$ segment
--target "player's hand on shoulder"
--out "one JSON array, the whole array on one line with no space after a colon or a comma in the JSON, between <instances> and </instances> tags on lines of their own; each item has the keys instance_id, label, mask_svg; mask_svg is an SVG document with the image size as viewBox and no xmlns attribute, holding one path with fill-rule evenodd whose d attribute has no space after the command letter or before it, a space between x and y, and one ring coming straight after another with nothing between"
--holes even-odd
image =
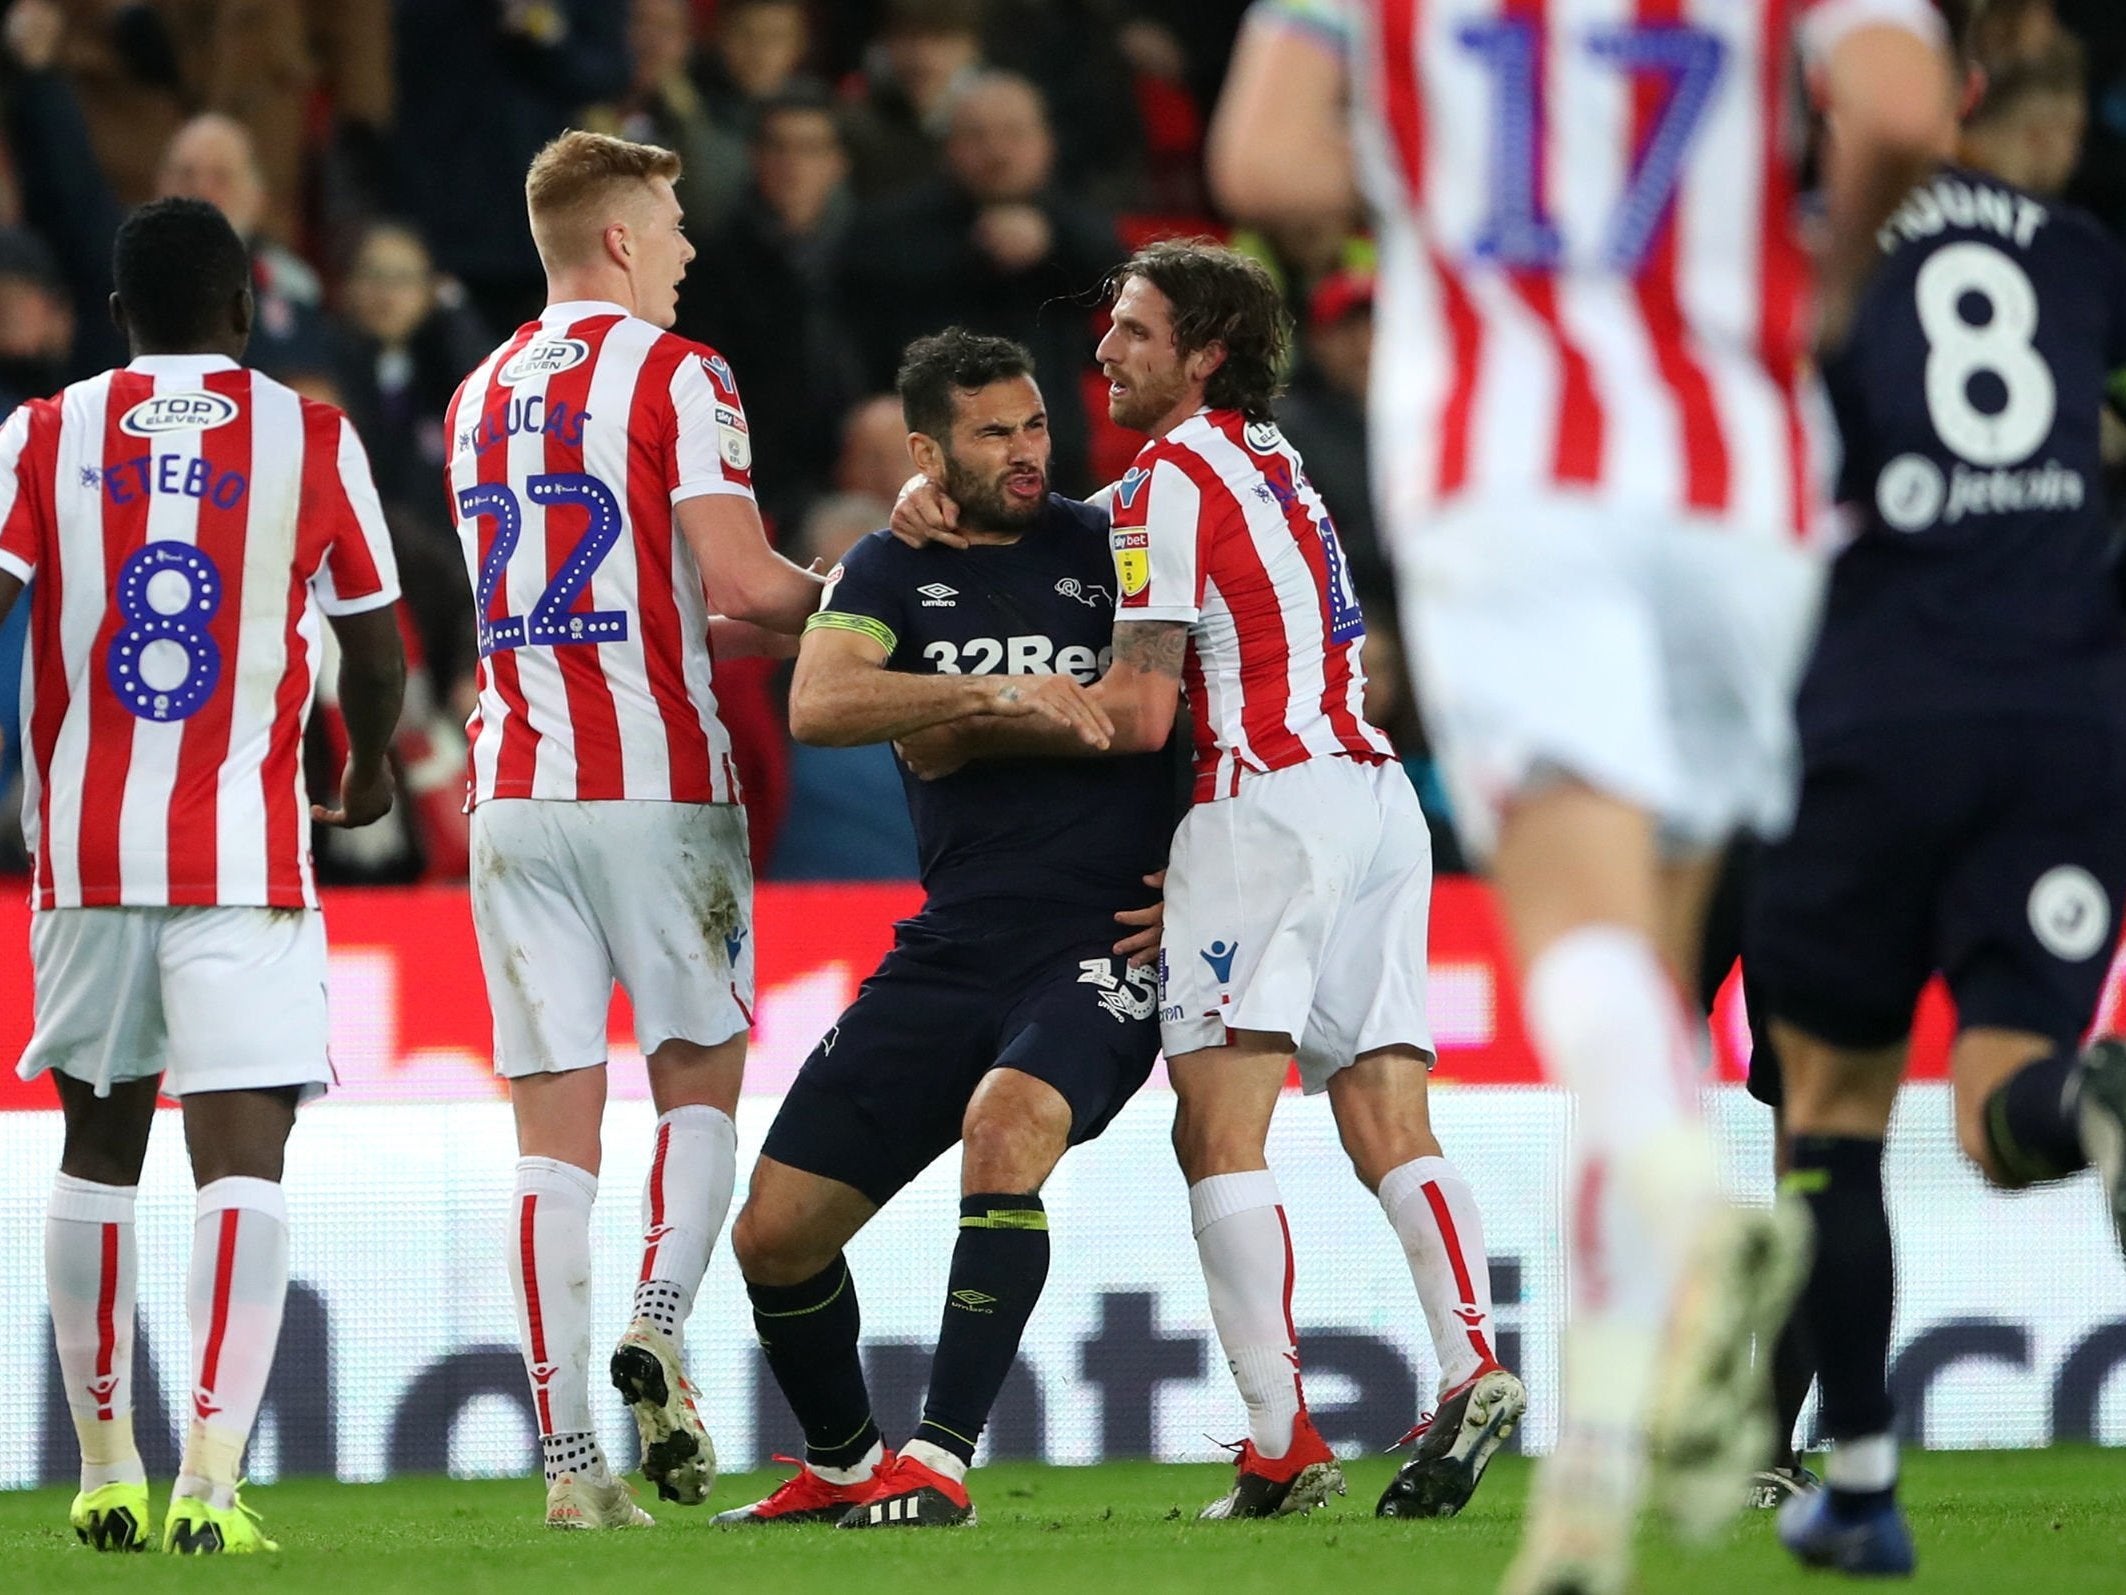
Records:
<instances>
[{"instance_id":1,"label":"player's hand on shoulder","mask_svg":"<svg viewBox=\"0 0 2126 1595\"><path fill-rule=\"evenodd\" d=\"M1041 716L1075 732L1084 743L1099 750L1108 747L1115 731L1111 718L1073 676L1032 674L999 677L991 690L985 712L1006 718Z\"/></svg>"},{"instance_id":2,"label":"player's hand on shoulder","mask_svg":"<svg viewBox=\"0 0 2126 1595\"><path fill-rule=\"evenodd\" d=\"M1119 911L1113 916L1119 924L1136 928L1116 943L1111 950L1118 956L1125 956L1132 967L1142 967L1156 960L1163 931L1164 903L1163 895L1143 909ZM1162 889L1167 871L1163 869L1143 877L1146 886Z\"/></svg>"},{"instance_id":3,"label":"player's hand on shoulder","mask_svg":"<svg viewBox=\"0 0 2126 1595\"><path fill-rule=\"evenodd\" d=\"M380 760L373 769L363 769L351 758L342 778L339 807L332 809L313 803L311 811L314 822L326 826L351 829L366 826L385 816L393 806L395 783L389 760Z\"/></svg>"},{"instance_id":4,"label":"player's hand on shoulder","mask_svg":"<svg viewBox=\"0 0 2126 1595\"><path fill-rule=\"evenodd\" d=\"M957 533L958 505L940 486L920 473L905 482L897 498L888 527L895 539L915 549L934 543L957 549L969 547L966 539Z\"/></svg>"}]
</instances>

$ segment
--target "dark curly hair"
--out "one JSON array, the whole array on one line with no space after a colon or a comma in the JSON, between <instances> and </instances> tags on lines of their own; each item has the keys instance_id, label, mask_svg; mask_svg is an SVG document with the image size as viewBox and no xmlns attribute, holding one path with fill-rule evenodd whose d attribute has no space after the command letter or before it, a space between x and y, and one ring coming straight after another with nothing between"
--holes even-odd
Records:
<instances>
[{"instance_id":1,"label":"dark curly hair","mask_svg":"<svg viewBox=\"0 0 2126 1595\"><path fill-rule=\"evenodd\" d=\"M1034 358L1024 346L1005 338L978 334L956 325L913 341L905 349L895 382L908 430L935 438L949 438L952 429L955 393L973 393L994 382L1034 374Z\"/></svg>"},{"instance_id":2,"label":"dark curly hair","mask_svg":"<svg viewBox=\"0 0 2126 1595\"><path fill-rule=\"evenodd\" d=\"M1184 357L1217 343L1225 350L1225 360L1206 382L1205 401L1212 408L1237 410L1252 420L1270 419L1272 402L1280 392L1292 326L1277 285L1260 261L1206 238L1160 241L1137 252L1110 276L1106 285L1111 299L1132 278L1142 278L1160 291L1172 305L1175 346Z\"/></svg>"}]
</instances>

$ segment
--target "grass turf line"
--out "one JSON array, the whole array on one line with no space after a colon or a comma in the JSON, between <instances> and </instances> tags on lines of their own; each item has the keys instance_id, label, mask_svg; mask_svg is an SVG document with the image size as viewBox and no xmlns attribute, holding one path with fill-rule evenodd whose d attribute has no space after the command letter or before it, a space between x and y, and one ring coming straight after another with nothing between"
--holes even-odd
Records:
<instances>
[{"instance_id":1,"label":"grass turf line","mask_svg":"<svg viewBox=\"0 0 2126 1595\"><path fill-rule=\"evenodd\" d=\"M173 1558L96 1556L77 1544L66 1524L67 1490L0 1493L0 1581L9 1591L200 1590L496 1592L500 1595L705 1588L755 1595L920 1595L979 1590L985 1595L1143 1595L1165 1590L1237 1595L1420 1589L1427 1595L1481 1595L1494 1589L1518 1538L1528 1464L1502 1457L1463 1517L1449 1522L1379 1522L1369 1516L1393 1461L1375 1457L1345 1464L1352 1493L1306 1519L1203 1525L1190 1520L1230 1480L1229 1468L1129 1463L1080 1468L1004 1465L978 1470L971 1480L983 1521L970 1530L844 1532L830 1528L714 1529L709 1514L765 1493L779 1475L761 1472L719 1479L710 1507L684 1510L644 1500L659 1522L653 1530L617 1534L556 1534L543 1529L535 1482L404 1479L364 1487L301 1479L246 1492L283 1548L280 1555L180 1565ZM2065 1595L2126 1589L2126 1453L2064 1447L2042 1452L1916 1454L1907 1459L1906 1497L1921 1555L1916 1591ZM1774 1543L1770 1515L1751 1513L1713 1550L1688 1553L1651 1532L1642 1542L1641 1588L1649 1595L1837 1590L1844 1582L1800 1572ZM152 1498L159 1528L168 1482Z\"/></svg>"}]
</instances>

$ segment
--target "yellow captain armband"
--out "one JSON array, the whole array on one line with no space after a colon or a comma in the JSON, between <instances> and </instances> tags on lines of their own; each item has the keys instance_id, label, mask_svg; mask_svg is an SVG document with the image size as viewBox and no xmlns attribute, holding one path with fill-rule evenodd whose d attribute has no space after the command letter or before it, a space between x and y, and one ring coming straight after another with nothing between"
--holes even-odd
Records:
<instances>
[{"instance_id":1,"label":"yellow captain armband","mask_svg":"<svg viewBox=\"0 0 2126 1595\"><path fill-rule=\"evenodd\" d=\"M875 641L890 655L896 650L898 639L893 630L875 618L841 611L821 610L809 616L804 627L806 634L818 629L836 629L858 633Z\"/></svg>"}]
</instances>

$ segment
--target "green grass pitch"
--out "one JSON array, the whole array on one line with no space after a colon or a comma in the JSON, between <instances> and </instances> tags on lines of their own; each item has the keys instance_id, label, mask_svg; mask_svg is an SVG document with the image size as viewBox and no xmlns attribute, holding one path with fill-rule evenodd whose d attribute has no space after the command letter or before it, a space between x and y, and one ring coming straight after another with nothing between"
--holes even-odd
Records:
<instances>
[{"instance_id":1,"label":"green grass pitch","mask_svg":"<svg viewBox=\"0 0 2126 1595\"><path fill-rule=\"evenodd\" d=\"M517 1595L679 1591L732 1595L1048 1595L1140 1595L1167 1590L1236 1595L1309 1595L1315 1591L1485 1595L1494 1588L1517 1540L1528 1465L1503 1457L1466 1513L1451 1522L1379 1522L1369 1515L1392 1463L1377 1457L1345 1465L1352 1493L1309 1518L1250 1524L1195 1524L1192 1514L1230 1478L1225 1468L1124 1464L1077 1468L1012 1465L979 1470L972 1481L983 1521L973 1529L850 1533L829 1528L716 1530L708 1512L753 1498L776 1477L765 1473L720 1479L710 1509L663 1508L654 1530L612 1535L552 1535L540 1523L541 1496L534 1482L413 1479L366 1487L297 1480L246 1494L284 1548L278 1556L183 1564L159 1556L97 1557L75 1543L65 1523L68 1492L0 1493L0 1585L9 1591L196 1590L495 1592ZM2047 1452L1922 1454L1908 1458L1906 1495L1921 1553L1916 1590L2028 1595L2126 1591L2126 1453L2061 1447ZM1844 1588L1842 1581L1796 1571L1773 1541L1769 1514L1749 1514L1714 1549L1689 1553L1650 1533L1643 1543L1640 1587L1650 1595L1735 1595Z\"/></svg>"}]
</instances>

